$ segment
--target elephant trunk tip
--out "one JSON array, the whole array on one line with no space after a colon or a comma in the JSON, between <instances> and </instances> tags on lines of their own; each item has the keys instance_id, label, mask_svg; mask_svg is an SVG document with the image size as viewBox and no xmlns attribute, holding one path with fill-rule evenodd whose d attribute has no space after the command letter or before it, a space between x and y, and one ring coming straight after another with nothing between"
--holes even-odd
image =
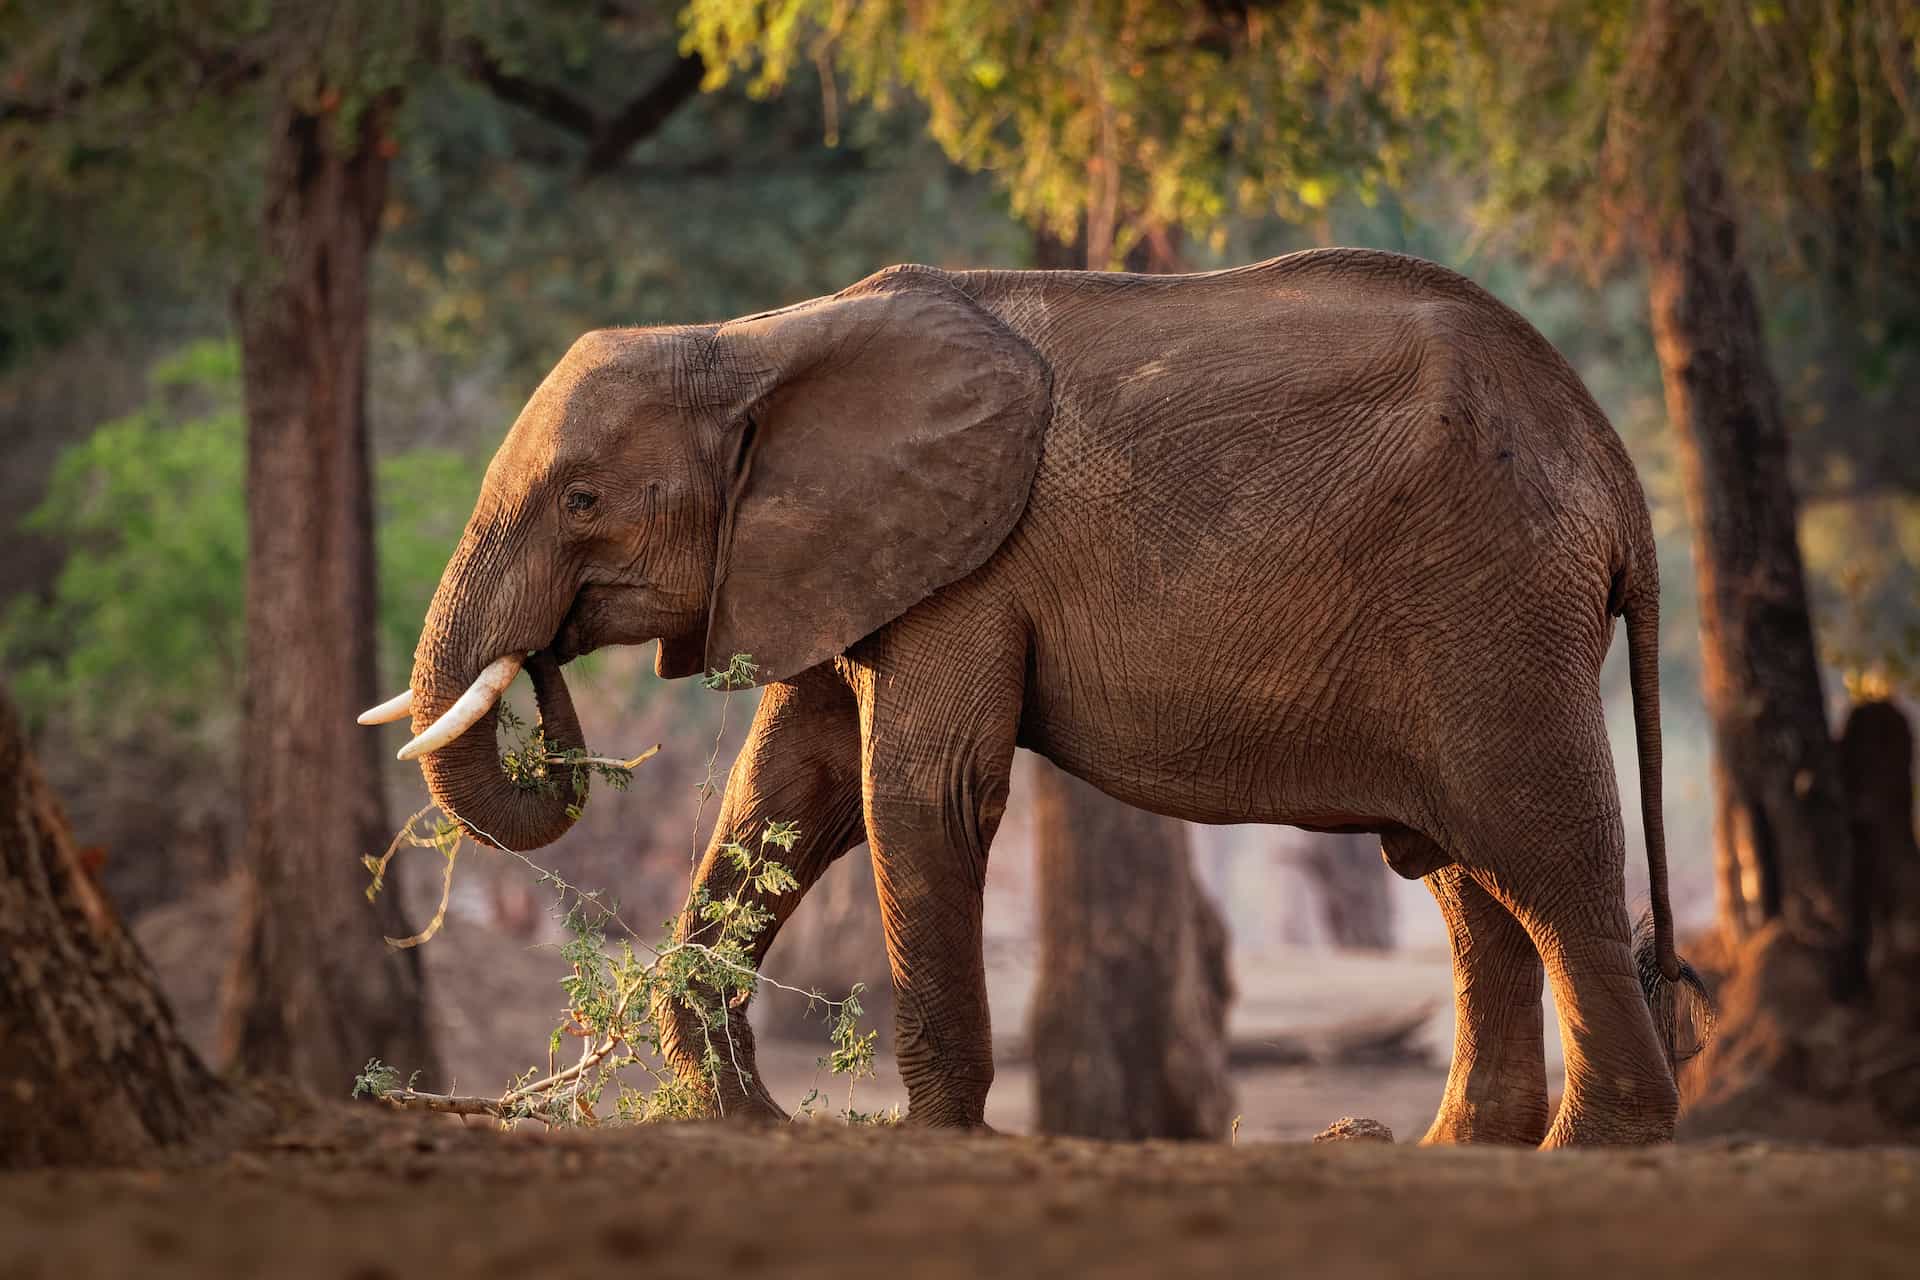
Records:
<instances>
[{"instance_id":1,"label":"elephant trunk tip","mask_svg":"<svg viewBox=\"0 0 1920 1280\"><path fill-rule=\"evenodd\" d=\"M1640 918L1634 932L1633 960L1638 978L1671 1069L1677 1072L1679 1067L1702 1052L1713 1039L1717 1015L1713 1000L1702 977L1690 964L1673 952L1670 942L1662 946L1651 909Z\"/></svg>"}]
</instances>

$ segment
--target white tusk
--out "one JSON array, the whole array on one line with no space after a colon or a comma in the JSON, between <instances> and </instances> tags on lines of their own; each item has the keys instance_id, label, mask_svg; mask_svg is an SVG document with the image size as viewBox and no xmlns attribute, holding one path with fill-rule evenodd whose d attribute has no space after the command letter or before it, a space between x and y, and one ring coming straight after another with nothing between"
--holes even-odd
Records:
<instances>
[{"instance_id":1,"label":"white tusk","mask_svg":"<svg viewBox=\"0 0 1920 1280\"><path fill-rule=\"evenodd\" d=\"M525 655L509 655L497 659L482 671L469 688L436 722L399 750L397 758L406 761L439 750L457 738L482 718L511 683L523 664Z\"/></svg>"},{"instance_id":2,"label":"white tusk","mask_svg":"<svg viewBox=\"0 0 1920 1280\"><path fill-rule=\"evenodd\" d=\"M407 717L411 710L413 694L409 689L389 700L362 712L356 719L359 724L369 726L385 724Z\"/></svg>"}]
</instances>

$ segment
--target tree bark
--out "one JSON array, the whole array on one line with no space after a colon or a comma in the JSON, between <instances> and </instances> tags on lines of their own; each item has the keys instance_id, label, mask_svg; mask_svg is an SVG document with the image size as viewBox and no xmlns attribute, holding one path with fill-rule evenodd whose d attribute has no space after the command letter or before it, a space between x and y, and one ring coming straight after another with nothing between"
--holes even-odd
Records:
<instances>
[{"instance_id":1,"label":"tree bark","mask_svg":"<svg viewBox=\"0 0 1920 1280\"><path fill-rule=\"evenodd\" d=\"M386 948L381 935L410 935L392 885L370 908L362 856L382 850L392 835L383 804L376 735L355 725L356 710L376 700L373 520L365 398L369 261L385 199L392 99L367 104L349 141L333 113L286 106L273 123L258 262L236 298L248 432L249 535L243 870L248 879L238 951L224 991L220 1046L232 1070L276 1077L324 1094L342 1095L370 1057L434 1075L419 956Z\"/></svg>"},{"instance_id":2,"label":"tree bark","mask_svg":"<svg viewBox=\"0 0 1920 1280\"><path fill-rule=\"evenodd\" d=\"M1878 1010L1920 1028L1920 930L1920 846L1915 839L1914 738L1908 717L1892 701L1872 700L1852 706L1839 739L1839 756L1849 803L1855 857L1854 892L1848 932L1858 968L1866 974Z\"/></svg>"},{"instance_id":3,"label":"tree bark","mask_svg":"<svg viewBox=\"0 0 1920 1280\"><path fill-rule=\"evenodd\" d=\"M142 956L83 863L59 806L27 748L20 723L4 689L0 689L0 956L0 1155L0 1168L130 1163L209 1134L237 1109L182 1038Z\"/></svg>"},{"instance_id":4,"label":"tree bark","mask_svg":"<svg viewBox=\"0 0 1920 1280\"><path fill-rule=\"evenodd\" d=\"M1721 920L1732 938L1743 937L1777 917L1805 944L1832 953L1835 994L1857 993L1862 979L1841 943L1851 902L1852 841L1834 744L1828 732L1796 524L1784 415L1716 136L1709 121L1697 120L1683 130L1680 197L1671 211L1655 222L1647 247L1652 325L1680 456L1694 538L1704 690L1712 727Z\"/></svg>"},{"instance_id":5,"label":"tree bark","mask_svg":"<svg viewBox=\"0 0 1920 1280\"><path fill-rule=\"evenodd\" d=\"M1188 832L1183 823L1126 806L1035 755L1031 768L1040 962L1029 1027L1035 1073L1039 1132L1120 1140L1158 1138L1223 1139L1234 1106L1227 1061L1226 1020L1232 993L1225 926L1191 873Z\"/></svg>"}]
</instances>

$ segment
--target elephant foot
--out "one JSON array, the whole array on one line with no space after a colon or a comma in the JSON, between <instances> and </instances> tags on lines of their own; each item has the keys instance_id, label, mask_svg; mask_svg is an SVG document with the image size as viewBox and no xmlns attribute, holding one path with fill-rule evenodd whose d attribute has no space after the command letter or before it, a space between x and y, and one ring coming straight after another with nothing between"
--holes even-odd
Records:
<instances>
[{"instance_id":1,"label":"elephant foot","mask_svg":"<svg viewBox=\"0 0 1920 1280\"><path fill-rule=\"evenodd\" d=\"M1618 1088L1600 1089L1571 1086L1542 1145L1542 1149L1581 1146L1620 1146L1665 1144L1672 1141L1678 1106L1678 1093L1671 1079L1663 1076L1631 1087L1622 1079Z\"/></svg>"},{"instance_id":2,"label":"elephant foot","mask_svg":"<svg viewBox=\"0 0 1920 1280\"><path fill-rule=\"evenodd\" d=\"M1678 1113L1678 1091L1673 1077L1654 1044L1650 1020L1642 1016L1641 1044L1623 1036L1627 1043L1610 1045L1604 1057L1584 1051L1578 1038L1570 1045L1565 1094L1541 1147L1654 1145L1672 1142Z\"/></svg>"},{"instance_id":3,"label":"elephant foot","mask_svg":"<svg viewBox=\"0 0 1920 1280\"><path fill-rule=\"evenodd\" d=\"M722 1070L722 1088L717 1092L712 1092L712 1109L715 1117L752 1125L783 1124L790 1120L788 1113L778 1105L756 1076L744 1084L736 1079L729 1083L726 1078L733 1070L729 1067Z\"/></svg>"},{"instance_id":4,"label":"elephant foot","mask_svg":"<svg viewBox=\"0 0 1920 1280\"><path fill-rule=\"evenodd\" d=\"M1450 1099L1444 1103L1421 1141L1421 1145L1460 1145L1479 1144L1537 1146L1548 1131L1549 1113L1546 1096L1543 1089L1537 1096L1473 1103Z\"/></svg>"},{"instance_id":5,"label":"elephant foot","mask_svg":"<svg viewBox=\"0 0 1920 1280\"><path fill-rule=\"evenodd\" d=\"M969 1131L991 1131L984 1120L986 1098L992 1082L992 1069L989 1064L978 1074L951 1074L943 1072L933 1078L916 1064L902 1064L909 1099L905 1123L913 1127Z\"/></svg>"}]
</instances>

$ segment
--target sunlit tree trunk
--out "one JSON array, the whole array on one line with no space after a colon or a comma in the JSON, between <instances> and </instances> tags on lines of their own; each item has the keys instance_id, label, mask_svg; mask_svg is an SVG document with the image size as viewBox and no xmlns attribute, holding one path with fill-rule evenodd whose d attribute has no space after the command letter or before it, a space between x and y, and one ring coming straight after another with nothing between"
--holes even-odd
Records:
<instances>
[{"instance_id":1,"label":"sunlit tree trunk","mask_svg":"<svg viewBox=\"0 0 1920 1280\"><path fill-rule=\"evenodd\" d=\"M392 101L367 104L349 140L334 113L287 107L273 121L258 258L236 300L248 428L247 710L243 735L245 831L241 863L248 878L238 952L225 989L220 1046L233 1070L289 1080L324 1094L342 1095L369 1057L435 1076L418 953L387 949L381 935L409 935L392 886L370 907L362 856L383 849L391 834L382 798L377 735L354 724L357 710L375 701L375 584L365 392L369 261L385 199Z\"/></svg>"},{"instance_id":2,"label":"sunlit tree trunk","mask_svg":"<svg viewBox=\"0 0 1920 1280\"><path fill-rule=\"evenodd\" d=\"M1777 918L1801 941L1833 955L1836 991L1856 989L1861 978L1839 945L1851 903L1852 840L1834 746L1826 721L1789 475L1787 430L1717 138L1709 122L1697 121L1684 130L1680 198L1647 239L1652 324L1693 525L1704 689L1712 726L1721 921L1736 939Z\"/></svg>"},{"instance_id":3,"label":"sunlit tree trunk","mask_svg":"<svg viewBox=\"0 0 1920 1280\"><path fill-rule=\"evenodd\" d=\"M166 1148L208 1136L243 1106L221 1090L179 1033L145 961L83 863L57 802L27 748L17 714L0 688L0 958L0 1168L136 1162Z\"/></svg>"}]
</instances>

